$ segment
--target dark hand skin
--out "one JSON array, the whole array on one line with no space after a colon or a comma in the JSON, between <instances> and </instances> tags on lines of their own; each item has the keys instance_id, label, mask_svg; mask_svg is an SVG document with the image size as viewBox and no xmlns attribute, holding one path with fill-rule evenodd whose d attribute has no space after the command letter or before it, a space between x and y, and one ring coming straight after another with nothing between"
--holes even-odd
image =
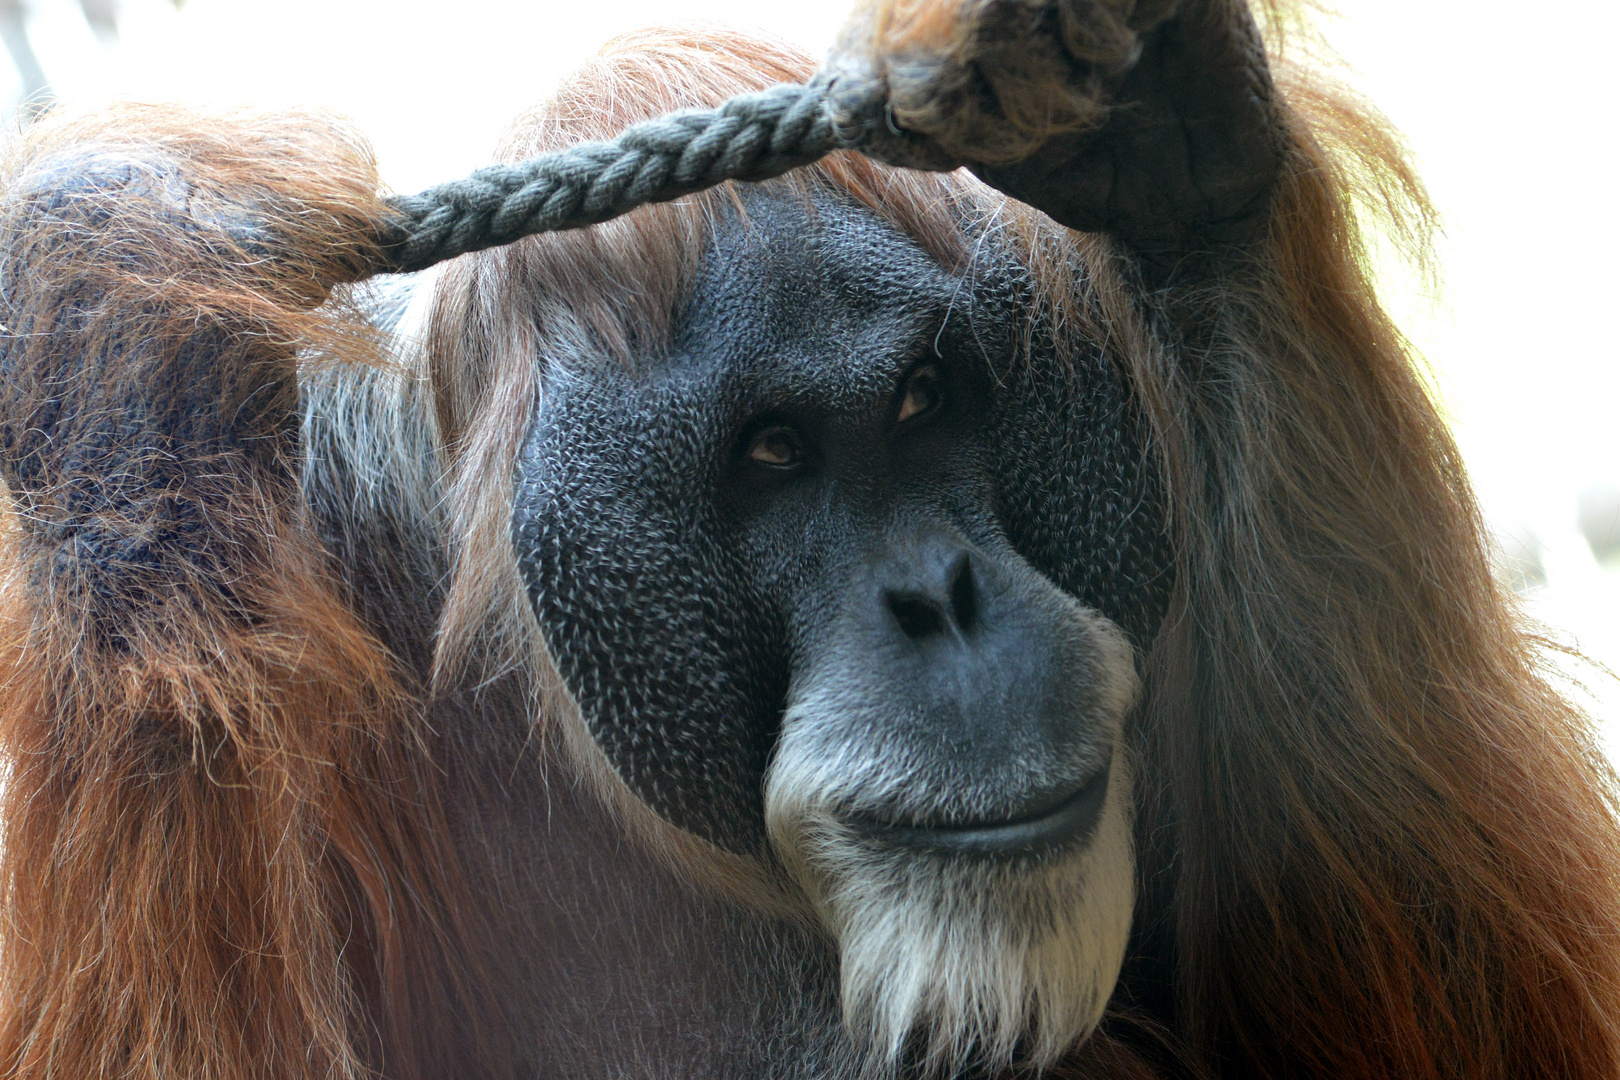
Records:
<instances>
[{"instance_id":1,"label":"dark hand skin","mask_svg":"<svg viewBox=\"0 0 1620 1080\"><path fill-rule=\"evenodd\" d=\"M993 129L997 113L1007 113L1009 93L1038 94L1052 89L1001 81L994 87L979 72L978 63L1008 64L1008 51L996 43L1013 32L997 23L1029 19L1029 6L1001 1L967 6L977 21L966 44L937 52L850 32L831 57L823 76L831 85L831 100L849 129L862 131L864 151L892 163L938 168L966 165L986 182L1077 230L1110 233L1134 248L1151 267L1170 268L1187 256L1249 241L1264 219L1281 154L1272 85L1259 32L1243 0L1184 0L1161 21L1136 33L1136 49L1107 66L1077 57L1064 43L1063 20L1110 16L1119 0L1058 0L1041 10L1030 54L1044 62L1055 53L1068 63L1074 89L1103 107L1100 123L1049 135L1020 160L991 162L978 155L971 136L954 138L946 117L932 131L894 126L894 115L915 115L891 101L890 92L915 99L933 78L937 90L948 85L964 99L960 111L976 112ZM1027 22L1019 31L1025 43L1030 40Z\"/></svg>"}]
</instances>

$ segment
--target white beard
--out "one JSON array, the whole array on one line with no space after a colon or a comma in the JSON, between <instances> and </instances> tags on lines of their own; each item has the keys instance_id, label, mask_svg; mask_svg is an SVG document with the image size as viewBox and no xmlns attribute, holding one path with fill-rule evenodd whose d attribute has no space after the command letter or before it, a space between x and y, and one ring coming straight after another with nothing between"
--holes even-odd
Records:
<instances>
[{"instance_id":1,"label":"white beard","mask_svg":"<svg viewBox=\"0 0 1620 1080\"><path fill-rule=\"evenodd\" d=\"M840 948L842 1008L847 1028L868 1055L868 1075L891 1075L902 1060L921 1065L925 1075L950 1075L970 1065L1004 1068L1015 1061L1038 1069L1052 1064L1096 1028L1117 981L1130 931L1134 900L1133 775L1118 726L1137 684L1124 650L1116 693L1109 694L1114 749L1104 806L1090 839L1057 853L1004 857L932 853L879 842L853 828L833 812L850 790L892 790L908 771L902 762L880 762L832 739L826 710L809 701L790 709L766 786L766 819L773 846L806 891Z\"/></svg>"}]
</instances>

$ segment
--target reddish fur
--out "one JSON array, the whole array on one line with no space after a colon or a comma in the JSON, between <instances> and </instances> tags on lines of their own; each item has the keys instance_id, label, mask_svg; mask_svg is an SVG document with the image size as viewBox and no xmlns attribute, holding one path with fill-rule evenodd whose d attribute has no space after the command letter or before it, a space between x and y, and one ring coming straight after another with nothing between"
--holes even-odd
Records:
<instances>
[{"instance_id":1,"label":"reddish fur","mask_svg":"<svg viewBox=\"0 0 1620 1080\"><path fill-rule=\"evenodd\" d=\"M471 993L454 937L464 902L416 703L394 662L357 621L307 524L273 405L254 432L266 452L197 463L166 497L208 506L217 547L234 553L226 577L182 553L121 575L127 598L106 600L43 524L59 519L54 492L102 478L53 472L29 498L27 520L8 512L0 561L0 741L10 765L0 810L6 873L0 881L1 1071L16 1078L356 1078L383 1064L393 1076L445 1073L461 994ZM232 328L241 379L225 378L226 408L242 410L254 388L288 406L296 343L363 360L366 341L313 310L331 284L363 264L380 208L371 164L327 118L218 119L141 109L41 126L11 167L7 251L29 268L13 318L52 319L69 289L90 285L104 300L74 336L11 349L10 379L46 378L56 357L109 342L145 340L154 348L121 354L144 369L97 371L107 381L164 379L185 339L210 323ZM194 215L250 204L279 256L268 261L216 235L209 249L136 201L80 243L71 228L28 217L39 170L83 159L86 149L185 163ZM98 523L122 535L140 535L140 517ZM137 243L142 256L133 274L119 254Z\"/></svg>"},{"instance_id":2,"label":"reddish fur","mask_svg":"<svg viewBox=\"0 0 1620 1080\"><path fill-rule=\"evenodd\" d=\"M1107 242L1078 240L958 179L908 177L839 157L818 175L852 190L949 261L961 256L947 200L1006 217L1070 328L1118 342L1166 455L1182 569L1177 606L1151 657L1151 709L1140 728L1146 870L1175 870L1173 914L1182 977L1176 1030L1132 1041L1223 1076L1610 1080L1620 1069L1620 918L1613 781L1584 720L1541 681L1532 646L1488 572L1482 531L1458 458L1370 284L1349 197L1363 175L1397 207L1414 185L1379 123L1306 79L1284 77L1293 149L1268 239L1229 281L1171 298L1155 323ZM28 1080L106 1075L219 1078L461 1074L462 1028L497 1013L480 998L478 933L411 684L354 617L302 518L286 465L223 477L221 527L240 548L238 606L227 609L195 582L164 580L180 608L128 607L129 653L99 648L71 591L41 587L46 556L23 521L8 519L0 585L0 733L11 768L3 796L0 1069ZM449 271L432 346L440 424L451 449L457 568L446 616L441 675L453 678L493 620L523 619L503 513L533 352L495 348L531 315L548 334L566 314L622 355L660 339L717 192L468 261ZM373 178L347 142L157 112L137 129L191 161L227 195L273 176L273 205L316 206L321 226L303 231L284 213L286 262L201 261L152 222L135 222L157 256L192 268L158 287L179 334L182 310L245 319L264 348L256 379L289 379L288 342L332 341L331 324L309 307L345 269L329 258L333 234L363 243L376 209ZM514 156L808 71L802 59L752 39L660 36L624 45L511 141ZM1114 1042L1093 1041L1065 1067L1075 1077L1148 1075L1149 1067ZM45 136L29 153L133 129L125 117ZM1158 338L1202 326L1172 363ZM1076 292L1074 262L1088 265L1092 294ZM561 299L535 314L534 295ZM503 1076L497 1053L480 1071Z\"/></svg>"},{"instance_id":3,"label":"reddish fur","mask_svg":"<svg viewBox=\"0 0 1620 1080\"><path fill-rule=\"evenodd\" d=\"M1380 211L1407 206L1418 186L1376 119L1297 71L1281 67L1293 154L1279 190L1269 239L1225 286L1171 307L1183 320L1208 320L1218 334L1177 364L1138 371L1170 453L1183 571L1180 609L1154 653L1158 672L1147 775L1168 778L1164 801L1179 827L1177 919L1188 1039L1230 1076L1602 1078L1620 1073L1620 918L1614 776L1597 749L1590 723L1543 682L1534 647L1489 571L1485 537L1457 450L1374 293L1351 199L1360 188Z\"/></svg>"},{"instance_id":4,"label":"reddish fur","mask_svg":"<svg viewBox=\"0 0 1620 1080\"><path fill-rule=\"evenodd\" d=\"M899 0L899 2L871 4L872 22L869 28L874 42L881 51L893 53L955 51L961 47L967 21L963 14L974 5L968 2L953 4L934 2L930 0Z\"/></svg>"}]
</instances>

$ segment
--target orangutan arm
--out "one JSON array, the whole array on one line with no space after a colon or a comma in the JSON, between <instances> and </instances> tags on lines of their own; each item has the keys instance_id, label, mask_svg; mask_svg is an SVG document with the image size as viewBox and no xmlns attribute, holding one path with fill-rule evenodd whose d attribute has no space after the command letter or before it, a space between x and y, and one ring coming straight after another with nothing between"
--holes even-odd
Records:
<instances>
[{"instance_id":1,"label":"orangutan arm","mask_svg":"<svg viewBox=\"0 0 1620 1080\"><path fill-rule=\"evenodd\" d=\"M0 476L8 499L0 523L0 754L6 762L0 829L6 860L0 879L0 1073L15 1077L105 1076L352 1076L375 1023L357 1013L351 957L395 955L386 933L411 934L394 913L374 921L370 905L392 907L413 835L392 816L418 761L393 749L415 717L392 660L357 620L304 511L298 476L296 349L305 345L335 356L354 345L317 306L335 281L355 277L382 210L370 161L349 135L320 116L213 119L172 108L133 106L41 122L11 153L0 193Z\"/></svg>"}]
</instances>

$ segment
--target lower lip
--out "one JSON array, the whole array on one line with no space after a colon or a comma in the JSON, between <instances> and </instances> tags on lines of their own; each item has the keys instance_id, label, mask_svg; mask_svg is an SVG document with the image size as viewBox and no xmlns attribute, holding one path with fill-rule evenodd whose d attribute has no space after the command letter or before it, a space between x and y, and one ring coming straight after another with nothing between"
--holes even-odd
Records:
<instances>
[{"instance_id":1,"label":"lower lip","mask_svg":"<svg viewBox=\"0 0 1620 1080\"><path fill-rule=\"evenodd\" d=\"M865 835L890 843L944 854L998 856L1039 853L1083 843L1094 831L1107 795L1110 770L1104 767L1056 808L1039 816L994 824L927 828L874 822L857 822L857 826Z\"/></svg>"}]
</instances>

